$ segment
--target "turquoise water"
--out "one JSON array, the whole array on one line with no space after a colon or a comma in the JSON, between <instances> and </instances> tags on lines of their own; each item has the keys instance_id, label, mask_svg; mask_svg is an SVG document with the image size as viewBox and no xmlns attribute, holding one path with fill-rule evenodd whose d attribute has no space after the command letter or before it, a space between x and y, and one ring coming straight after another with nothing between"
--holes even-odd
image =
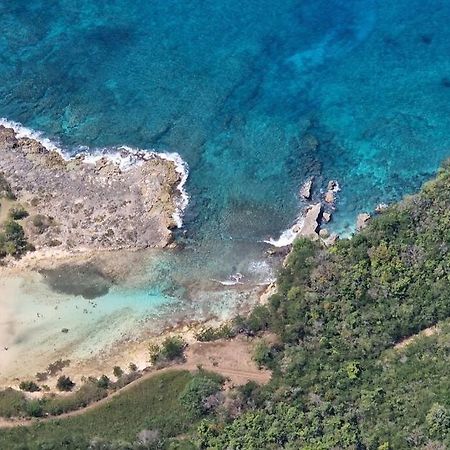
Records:
<instances>
[{"instance_id":1,"label":"turquoise water","mask_svg":"<svg viewBox=\"0 0 450 450\"><path fill-rule=\"evenodd\" d=\"M204 280L223 279L236 272L257 283L272 276L263 252L269 247L260 241L277 236L294 221L299 211L298 189L307 176L316 175L316 196L330 178L339 180L341 187L331 227L340 232L351 232L358 212L374 209L379 202L392 202L415 190L434 173L442 160L450 154L450 5L447 1L397 0L306 0L247 0L119 0L108 2L89 0L34 1L16 0L0 3L0 115L40 131L72 152L77 146L106 147L124 144L136 147L179 152L191 170L187 186L191 199L178 240L185 248L174 255L165 255L153 266L144 289L156 287L169 295L195 301ZM197 294L186 294L195 285Z\"/></svg>"}]
</instances>

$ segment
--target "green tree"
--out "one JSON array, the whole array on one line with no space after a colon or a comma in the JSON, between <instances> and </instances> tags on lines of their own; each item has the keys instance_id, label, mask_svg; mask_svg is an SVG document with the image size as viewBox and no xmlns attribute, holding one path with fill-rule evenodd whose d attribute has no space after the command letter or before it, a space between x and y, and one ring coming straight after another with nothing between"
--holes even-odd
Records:
<instances>
[{"instance_id":1,"label":"green tree","mask_svg":"<svg viewBox=\"0 0 450 450\"><path fill-rule=\"evenodd\" d=\"M25 233L22 226L13 220L10 219L5 223L4 228L4 239L6 251L10 254L14 256L19 256L23 254L28 250L29 246L25 236Z\"/></svg>"},{"instance_id":2,"label":"green tree","mask_svg":"<svg viewBox=\"0 0 450 450\"><path fill-rule=\"evenodd\" d=\"M194 376L186 386L180 396L180 401L191 414L194 417L200 417L209 412L213 408L207 403L207 398L219 392L221 388L221 382L217 378L213 378L202 374L198 375Z\"/></svg>"}]
</instances>

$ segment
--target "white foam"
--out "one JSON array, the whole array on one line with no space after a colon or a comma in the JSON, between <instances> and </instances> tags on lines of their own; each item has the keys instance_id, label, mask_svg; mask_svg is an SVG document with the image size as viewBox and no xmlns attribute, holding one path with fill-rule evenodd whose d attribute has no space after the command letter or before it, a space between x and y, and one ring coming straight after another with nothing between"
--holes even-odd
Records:
<instances>
[{"instance_id":1,"label":"white foam","mask_svg":"<svg viewBox=\"0 0 450 450\"><path fill-rule=\"evenodd\" d=\"M303 226L304 222L304 217L299 217L293 226L283 231L278 239L271 238L263 241L263 242L279 248L285 247L291 245L297 237Z\"/></svg>"},{"instance_id":2,"label":"white foam","mask_svg":"<svg viewBox=\"0 0 450 450\"><path fill-rule=\"evenodd\" d=\"M12 128L18 138L29 138L35 140L43 145L47 150L58 152L64 159L68 160L73 159L81 155L83 156L83 162L87 164L96 164L100 159L105 158L115 164L123 171L129 170L133 166L140 164L152 158L158 158L173 162L175 165L175 169L180 176L180 181L177 187L180 196L176 200L176 208L172 217L178 228L182 228L183 224L182 218L184 211L188 204L189 200L189 196L185 188L189 173L187 164L178 153L174 152L168 153L149 150L135 149L124 145L117 147L115 152L111 152L111 149L96 149L92 150L85 146L80 146L76 155L71 156L63 151L58 145L47 138L43 137L42 133L28 128L17 122L11 121L5 118L0 118L0 124L8 128Z\"/></svg>"},{"instance_id":3,"label":"white foam","mask_svg":"<svg viewBox=\"0 0 450 450\"><path fill-rule=\"evenodd\" d=\"M338 181L336 180L332 180L334 181L334 185L333 189L330 190L335 193L336 193L340 191L341 191L341 189Z\"/></svg>"},{"instance_id":4,"label":"white foam","mask_svg":"<svg viewBox=\"0 0 450 450\"><path fill-rule=\"evenodd\" d=\"M185 188L189 173L188 166L178 153L174 152L172 153L156 153L160 158L168 160L174 162L176 170L181 176L180 182L177 187L180 194L179 198L177 201L177 206L176 210L173 215L173 218L178 228L181 228L183 224L182 217L185 210L189 202L189 196Z\"/></svg>"},{"instance_id":5,"label":"white foam","mask_svg":"<svg viewBox=\"0 0 450 450\"><path fill-rule=\"evenodd\" d=\"M240 280L244 277L241 273L237 273L230 276L228 280L222 280L212 279L212 281L213 281L220 284L224 286L229 286L240 285L245 284Z\"/></svg>"},{"instance_id":6,"label":"white foam","mask_svg":"<svg viewBox=\"0 0 450 450\"><path fill-rule=\"evenodd\" d=\"M239 284L243 284L243 283L238 281L232 280L223 280L225 281L217 280L213 279L212 281L216 282L224 286L233 286Z\"/></svg>"},{"instance_id":7,"label":"white foam","mask_svg":"<svg viewBox=\"0 0 450 450\"><path fill-rule=\"evenodd\" d=\"M13 129L18 139L19 138L29 138L34 140L40 143L49 150L59 152L57 153L63 154L62 150L53 142L50 139L43 137L42 133L28 128L17 122L11 121L5 118L0 118L0 125L3 125L4 127Z\"/></svg>"}]
</instances>

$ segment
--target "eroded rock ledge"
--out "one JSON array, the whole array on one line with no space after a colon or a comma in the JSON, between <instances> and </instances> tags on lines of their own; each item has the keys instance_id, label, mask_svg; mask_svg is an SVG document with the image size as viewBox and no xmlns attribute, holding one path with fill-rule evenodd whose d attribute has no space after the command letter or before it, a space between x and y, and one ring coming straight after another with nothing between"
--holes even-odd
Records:
<instances>
[{"instance_id":1,"label":"eroded rock ledge","mask_svg":"<svg viewBox=\"0 0 450 450\"><path fill-rule=\"evenodd\" d=\"M22 224L30 241L36 248L55 247L61 249L78 251L99 249L103 250L129 248L164 247L171 241L171 229L176 226L174 218L179 193L177 189L181 176L174 162L160 157L156 154L149 154L125 170L105 156L93 163L81 155L66 160L59 152L45 148L40 142L29 138L18 138L13 129L0 126L0 172L10 184L19 201L29 213L29 217L23 220Z\"/></svg>"}]
</instances>

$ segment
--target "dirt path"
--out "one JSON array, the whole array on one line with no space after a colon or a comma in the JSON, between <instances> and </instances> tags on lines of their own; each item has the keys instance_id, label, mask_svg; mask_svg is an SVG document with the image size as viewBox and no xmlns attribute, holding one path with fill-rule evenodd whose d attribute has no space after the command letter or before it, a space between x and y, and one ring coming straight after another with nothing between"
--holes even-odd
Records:
<instances>
[{"instance_id":1,"label":"dirt path","mask_svg":"<svg viewBox=\"0 0 450 450\"><path fill-rule=\"evenodd\" d=\"M419 337L426 337L431 336L437 333L439 333L440 330L438 326L435 325L425 329L414 335L404 339L396 344L393 349L399 350L397 349L402 349L414 342L414 340L418 338Z\"/></svg>"},{"instance_id":2,"label":"dirt path","mask_svg":"<svg viewBox=\"0 0 450 450\"><path fill-rule=\"evenodd\" d=\"M259 370L251 357L251 343L243 338L239 337L230 341L221 341L206 343L195 343L186 350L186 362L178 364L165 368L146 373L140 378L132 382L121 389L110 394L106 397L81 409L76 410L56 416L32 419L12 419L0 418L0 428L12 428L22 426L31 426L35 424L55 420L62 420L80 415L109 403L115 397L133 388L139 384L155 376L165 373L180 370L196 371L200 367L206 370L218 373L229 379L233 385L240 385L252 380L261 384L267 383L270 379L271 373L266 370Z\"/></svg>"}]
</instances>

